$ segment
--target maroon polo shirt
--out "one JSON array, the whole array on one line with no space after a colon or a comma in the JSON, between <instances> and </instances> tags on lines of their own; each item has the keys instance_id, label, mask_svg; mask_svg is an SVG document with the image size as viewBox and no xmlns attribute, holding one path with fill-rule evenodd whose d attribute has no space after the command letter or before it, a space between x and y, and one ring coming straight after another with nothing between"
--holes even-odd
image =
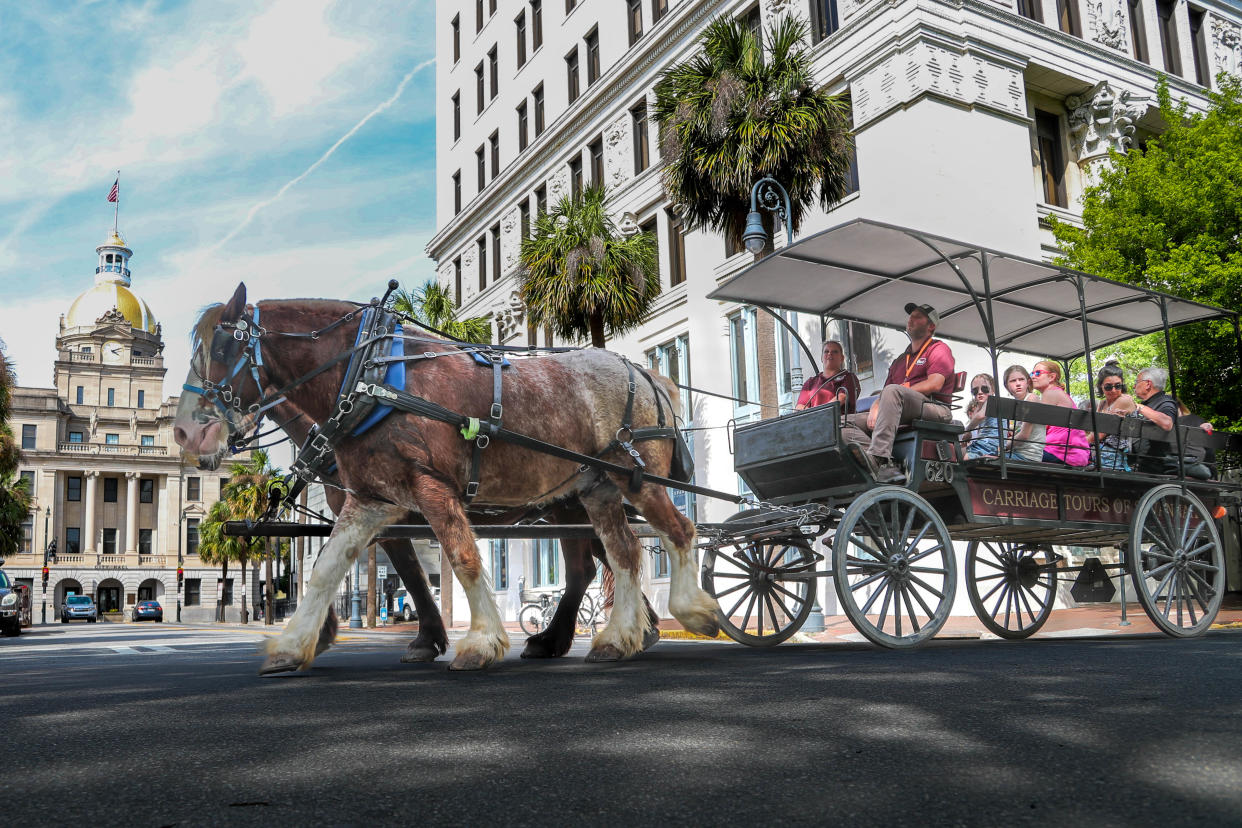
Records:
<instances>
[{"instance_id":1,"label":"maroon polo shirt","mask_svg":"<svg viewBox=\"0 0 1242 828\"><path fill-rule=\"evenodd\" d=\"M955 362L951 350L947 344L939 340L933 339L917 353L908 348L894 360L890 367L885 384L904 384L913 385L926 379L929 374L935 373L946 377L940 391L927 395L946 404L950 402L955 379Z\"/></svg>"}]
</instances>

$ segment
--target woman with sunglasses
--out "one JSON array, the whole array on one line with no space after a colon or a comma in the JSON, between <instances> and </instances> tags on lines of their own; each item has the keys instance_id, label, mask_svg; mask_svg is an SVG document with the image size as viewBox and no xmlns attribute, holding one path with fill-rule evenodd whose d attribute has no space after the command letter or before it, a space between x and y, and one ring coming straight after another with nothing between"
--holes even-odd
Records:
<instances>
[{"instance_id":1,"label":"woman with sunglasses","mask_svg":"<svg viewBox=\"0 0 1242 828\"><path fill-rule=\"evenodd\" d=\"M968 427L973 433L966 455L967 460L985 457L998 457L1000 449L999 419L985 416L987 398L993 393L996 386L994 379L989 374L978 374L970 382L973 411L968 407L969 422Z\"/></svg>"},{"instance_id":2,"label":"woman with sunglasses","mask_svg":"<svg viewBox=\"0 0 1242 828\"><path fill-rule=\"evenodd\" d=\"M1086 466L1090 459L1088 436L1085 431L1066 427L1048 425L1046 429L1046 437L1043 462L1058 463L1080 468ZM1042 403L1077 409L1076 405L1064 388L1060 366L1052 361L1039 361L1031 373L1032 383Z\"/></svg>"},{"instance_id":3,"label":"woman with sunglasses","mask_svg":"<svg viewBox=\"0 0 1242 828\"><path fill-rule=\"evenodd\" d=\"M1011 448L1007 454L1007 458L1035 462L1043 462L1046 429L1044 425L1025 422L1013 422L1014 431L1011 441ZM1022 365L1011 365L1004 373L1005 388L1018 401L1030 400L1039 401L1032 389L1031 376Z\"/></svg>"},{"instance_id":4,"label":"woman with sunglasses","mask_svg":"<svg viewBox=\"0 0 1242 828\"><path fill-rule=\"evenodd\" d=\"M1101 396L1096 403L1096 412L1121 416L1133 415L1137 407L1132 397L1128 394L1122 370L1117 361L1109 359L1097 374L1096 387ZM1117 434L1101 433L1097 435L1088 434L1089 441L1094 442L1098 441L1098 446L1101 468L1126 471L1130 471L1128 456L1130 449L1130 440Z\"/></svg>"}]
</instances>

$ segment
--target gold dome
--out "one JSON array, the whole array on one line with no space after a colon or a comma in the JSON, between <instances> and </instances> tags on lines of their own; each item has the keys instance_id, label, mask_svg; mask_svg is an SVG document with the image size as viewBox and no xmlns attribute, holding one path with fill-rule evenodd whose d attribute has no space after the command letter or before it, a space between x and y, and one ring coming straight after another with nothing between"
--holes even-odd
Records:
<instances>
[{"instance_id":1,"label":"gold dome","mask_svg":"<svg viewBox=\"0 0 1242 828\"><path fill-rule=\"evenodd\" d=\"M120 235L118 230L115 229L110 232L108 240L105 242L105 246L111 246L120 247L128 249L127 245L123 237Z\"/></svg>"},{"instance_id":2,"label":"gold dome","mask_svg":"<svg viewBox=\"0 0 1242 828\"><path fill-rule=\"evenodd\" d=\"M156 332L156 321L147 304L127 287L117 282L110 282L95 285L77 297L71 305L65 320L65 325L69 327L92 326L102 317L114 308L127 320L132 327L152 333Z\"/></svg>"}]
</instances>

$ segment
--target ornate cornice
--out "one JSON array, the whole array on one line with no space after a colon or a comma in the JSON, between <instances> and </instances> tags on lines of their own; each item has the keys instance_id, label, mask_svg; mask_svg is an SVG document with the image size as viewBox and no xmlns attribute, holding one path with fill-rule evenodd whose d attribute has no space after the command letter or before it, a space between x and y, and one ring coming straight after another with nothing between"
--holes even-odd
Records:
<instances>
[{"instance_id":1,"label":"ornate cornice","mask_svg":"<svg viewBox=\"0 0 1242 828\"><path fill-rule=\"evenodd\" d=\"M1118 91L1105 79L1081 95L1071 95L1065 99L1070 136L1078 162L1082 164L1107 156L1111 150L1124 152L1132 140L1135 122L1146 110L1149 99L1145 96L1134 96L1127 90Z\"/></svg>"}]
</instances>

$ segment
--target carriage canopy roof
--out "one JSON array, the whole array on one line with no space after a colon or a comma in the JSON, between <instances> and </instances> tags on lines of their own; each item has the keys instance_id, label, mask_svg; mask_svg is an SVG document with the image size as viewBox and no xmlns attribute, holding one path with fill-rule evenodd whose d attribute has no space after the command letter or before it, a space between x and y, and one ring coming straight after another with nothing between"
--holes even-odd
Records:
<instances>
[{"instance_id":1,"label":"carriage canopy roof","mask_svg":"<svg viewBox=\"0 0 1242 828\"><path fill-rule=\"evenodd\" d=\"M858 218L808 237L765 258L723 283L708 298L778 307L888 327L904 326L906 304L931 304L942 317L936 333L948 339L1063 360L1082 354L1085 350L1078 286L1082 285L1090 349L1163 329L1162 304L1171 327L1214 318L1237 318L1234 312L1043 262L1028 259L902 227ZM989 336L987 296L991 296L992 337Z\"/></svg>"}]
</instances>

